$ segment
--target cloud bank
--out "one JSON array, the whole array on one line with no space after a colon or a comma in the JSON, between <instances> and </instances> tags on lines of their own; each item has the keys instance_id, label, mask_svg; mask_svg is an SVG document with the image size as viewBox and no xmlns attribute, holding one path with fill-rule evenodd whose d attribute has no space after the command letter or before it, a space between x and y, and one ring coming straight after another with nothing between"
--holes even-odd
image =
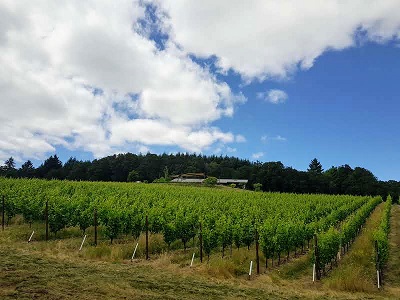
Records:
<instances>
[{"instance_id":1,"label":"cloud bank","mask_svg":"<svg viewBox=\"0 0 400 300\"><path fill-rule=\"evenodd\" d=\"M0 117L0 160L12 155L18 159L42 158L58 146L74 150L84 150L100 156L122 151L140 151L153 145L174 146L184 150L200 152L214 145L245 142L245 136L213 126L213 122L222 118L233 117L237 106L246 102L244 94L232 92L231 87L208 68L195 62L191 57L204 58L215 57L216 71L224 75L229 69L239 74L244 82L262 81L268 78L285 78L297 70L310 68L318 57L326 51L344 49L358 44L362 40L382 43L400 37L400 2L396 0L304 1L300 4L294 0L272 1L210 1L156 0L80 1L76 0L44 1L24 1L2 0L0 4L0 94L2 113ZM277 102L283 99L281 95L270 99ZM148 10L153 7L153 16Z\"/></svg>"},{"instance_id":2,"label":"cloud bank","mask_svg":"<svg viewBox=\"0 0 400 300\"><path fill-rule=\"evenodd\" d=\"M171 34L184 50L200 57L217 56L217 65L223 73L231 69L239 73L246 80L286 77L298 69L308 69L313 65L317 57L327 50L340 50L357 45L361 38L368 41L383 42L399 37L400 31L400 2L396 0L355 0L351 1L331 0L322 1L316 0L299 1L295 0L270 1L258 0L243 1L239 0L202 1L172 0L157 0L158 4L166 13L168 17L164 19L165 27L171 29Z\"/></svg>"},{"instance_id":3,"label":"cloud bank","mask_svg":"<svg viewBox=\"0 0 400 300\"><path fill-rule=\"evenodd\" d=\"M0 160L12 155L18 159L29 158L40 158L60 145L70 149L86 150L98 157L127 149L145 149L150 145L173 145L189 151L201 151L216 142L230 143L235 141L235 134L211 126L212 122L223 117L232 117L237 104L245 102L245 97L240 94L234 94L226 83L218 80L207 70L195 63L172 42L167 42L164 49L159 49L154 41L145 36L138 26L147 19L145 7L136 1L72 1L46 1L1 1L0 6L0 93L2 112L0 118Z\"/></svg>"}]
</instances>

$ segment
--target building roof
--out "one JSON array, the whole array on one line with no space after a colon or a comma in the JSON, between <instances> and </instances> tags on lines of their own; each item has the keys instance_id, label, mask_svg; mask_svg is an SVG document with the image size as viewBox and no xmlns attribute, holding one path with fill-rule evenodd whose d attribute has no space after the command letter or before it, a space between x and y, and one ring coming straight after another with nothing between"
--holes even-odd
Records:
<instances>
[{"instance_id":1,"label":"building roof","mask_svg":"<svg viewBox=\"0 0 400 300\"><path fill-rule=\"evenodd\" d=\"M186 178L176 178L171 181L173 183L201 183L205 180L203 179Z\"/></svg>"},{"instance_id":2,"label":"building roof","mask_svg":"<svg viewBox=\"0 0 400 300\"><path fill-rule=\"evenodd\" d=\"M218 181L217 182L222 184L233 183L247 183L248 181L249 180L237 179L218 179Z\"/></svg>"},{"instance_id":3,"label":"building roof","mask_svg":"<svg viewBox=\"0 0 400 300\"><path fill-rule=\"evenodd\" d=\"M204 179L185 178L176 178L171 181L173 183L203 183ZM240 179L219 179L218 178L217 183L222 184L227 184L234 183L245 184L249 181L248 180Z\"/></svg>"}]
</instances>

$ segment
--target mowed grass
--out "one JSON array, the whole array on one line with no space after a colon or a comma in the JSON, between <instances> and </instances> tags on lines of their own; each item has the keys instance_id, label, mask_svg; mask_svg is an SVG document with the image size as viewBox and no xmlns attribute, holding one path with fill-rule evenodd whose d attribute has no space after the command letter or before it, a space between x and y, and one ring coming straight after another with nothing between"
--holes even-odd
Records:
<instances>
[{"instance_id":1,"label":"mowed grass","mask_svg":"<svg viewBox=\"0 0 400 300\"><path fill-rule=\"evenodd\" d=\"M389 290L394 294L400 295L400 205L394 204L392 208L391 215L390 223L389 244L390 253L387 266L383 273L384 274L383 281L384 279L385 288Z\"/></svg>"},{"instance_id":2,"label":"mowed grass","mask_svg":"<svg viewBox=\"0 0 400 300\"><path fill-rule=\"evenodd\" d=\"M375 256L373 234L380 224L383 213L384 203L381 203L373 212L365 224L360 235L351 246L350 250L343 258L340 262L338 268L335 268L327 278L323 280L326 285L332 288L354 292L365 292L374 293L378 292L376 281Z\"/></svg>"},{"instance_id":3,"label":"mowed grass","mask_svg":"<svg viewBox=\"0 0 400 300\"><path fill-rule=\"evenodd\" d=\"M21 232L27 229L16 225L8 228L0 234L0 299L146 299L238 299L242 298L259 299L265 298L274 299L299 299L295 296L284 297L278 292L273 292L246 286L237 281L208 280L198 276L194 276L195 268L191 269L185 265L171 263L178 259L179 255L160 254L149 261L140 258L132 263L128 260L121 260L119 255L113 257L106 254L101 257L110 259L102 260L94 260L84 254L77 251L79 244L79 239L75 238L27 243L25 234ZM106 245L103 241L99 247L86 246L86 250L97 252L118 252L122 245L108 245L108 251ZM24 242L15 238L24 236Z\"/></svg>"},{"instance_id":4,"label":"mowed grass","mask_svg":"<svg viewBox=\"0 0 400 300\"><path fill-rule=\"evenodd\" d=\"M137 240L128 235L122 235L120 239L115 239L112 245L102 231L102 227L99 227L98 240L98 245L94 248L93 237L93 228L89 228L86 232L87 238L83 246L82 251L78 251L83 239L83 233L77 228L66 228L57 233L57 235L51 234L49 242L44 242L45 238L44 223L34 223L31 228L18 221L10 227L9 238L16 242L27 241L34 229L35 233L33 236L32 243L22 246L26 246L32 251L36 251L41 253L59 258L73 255L84 260L94 260L121 263L131 259L134 250L137 243L139 244L135 255L135 261L142 261L145 257L145 234L142 234ZM171 264L181 267L189 267L193 253L195 253L194 265L199 273L217 278L234 278L238 277L244 279L248 278L249 266L251 259L254 263L253 271L254 273L256 268L255 261L255 244L248 249L244 246L239 249L227 247L223 259L221 249L216 249L210 257L204 256L203 260L205 263L199 266L199 253L198 238L187 243L187 249L183 251L183 244L179 239L172 244L169 250L161 234L153 234L149 233L149 250L151 261L156 261L165 264L165 267L170 267ZM269 272L277 269L277 260L275 257L274 267L271 266L271 260L269 260L267 270L265 267L265 261L260 249L260 269L261 273ZM290 254L290 262L298 259L293 250ZM280 268L286 265L286 255L282 256ZM301 251L297 248L297 253Z\"/></svg>"},{"instance_id":5,"label":"mowed grass","mask_svg":"<svg viewBox=\"0 0 400 300\"><path fill-rule=\"evenodd\" d=\"M92 232L88 230L88 238L82 251L78 251L82 238L82 232L75 228L64 230L47 242L43 241L44 237L43 224L33 224L32 228L24 224L13 224L0 234L0 299L177 299L359 299L366 298L373 299L400 298L387 293L350 293L333 290L320 283L312 284L309 260L310 253L290 260L279 267L261 268L261 275L247 279L248 265L249 261L254 258L254 249L233 249L232 257L228 249L223 260L220 252L214 253L207 264L207 257L204 263L200 264L197 254L193 268L189 267L191 256L197 247L186 250L160 251L165 246L160 236L156 235L150 236L151 254L150 262L143 259L144 237L140 237L137 258L133 262L129 262L136 241L128 237L122 240L117 240L112 246L107 239L100 240L98 247L92 245ZM36 230L34 242L28 244L27 241L32 230ZM182 246L178 244L172 247L178 248Z\"/></svg>"},{"instance_id":6,"label":"mowed grass","mask_svg":"<svg viewBox=\"0 0 400 300\"><path fill-rule=\"evenodd\" d=\"M181 267L170 263L170 260L174 258L165 254L148 262L140 259L133 263L126 261L119 263L104 261L83 260L77 253L60 253L60 249L52 253L50 250L39 249L30 249L31 244L16 242L7 236L8 230L1 237L0 255L2 259L0 263L0 299L140 299L262 299L300 299L315 298L328 299L323 295L308 294L295 291L281 290L273 285L263 288L256 280L250 281L237 279L223 280L212 277L196 276L195 272L202 268L207 268L207 264L193 268ZM209 267L215 272L217 268ZM55 245L50 243L49 247Z\"/></svg>"}]
</instances>

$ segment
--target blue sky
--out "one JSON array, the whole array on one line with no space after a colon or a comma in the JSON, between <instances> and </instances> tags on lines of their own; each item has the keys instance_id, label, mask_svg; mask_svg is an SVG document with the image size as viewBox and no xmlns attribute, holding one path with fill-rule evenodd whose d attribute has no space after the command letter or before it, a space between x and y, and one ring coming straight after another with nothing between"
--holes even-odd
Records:
<instances>
[{"instance_id":1,"label":"blue sky","mask_svg":"<svg viewBox=\"0 0 400 300\"><path fill-rule=\"evenodd\" d=\"M288 0L280 2L252 0L252 4L244 8L241 1L123 1L112 3L105 1L69 2L69 10L63 9L65 2L55 5L43 0L36 5L7 2L0 4L0 18L7 21L0 31L0 92L4 112L0 118L0 161L13 155L20 164L29 158L37 164L56 152L64 163L70 156L86 160L123 152L161 153L188 152L233 156L260 161L280 161L299 170L305 170L315 156L325 168L346 164L368 168L381 180L400 180L397 132L399 128L397 118L400 111L398 79L400 75L400 17L394 12L400 9L399 1L372 1L368 7L361 1L310 1L300 6L297 1Z\"/></svg>"},{"instance_id":2,"label":"blue sky","mask_svg":"<svg viewBox=\"0 0 400 300\"><path fill-rule=\"evenodd\" d=\"M347 163L354 167L361 166L371 170L382 180L394 179L399 180L400 176L397 168L400 164L400 158L397 154L400 142L395 136L400 127L398 120L400 109L400 93L397 79L400 75L400 49L394 45L384 45L370 44L338 52L328 52L321 56L310 70L298 73L290 79L280 82L268 81L261 84L253 84L242 89L249 100L245 106L241 107L233 119L220 120L221 127L233 128L246 136L247 143L237 146L237 153L246 158L252 157L253 153L262 152L261 161L281 161L286 165L305 170L313 157L318 158L326 169L333 165L337 166ZM288 95L286 102L281 104L273 104L257 99L256 92L268 88L284 90ZM267 136L267 142L261 141L261 136ZM287 140L276 140L277 136L283 137Z\"/></svg>"},{"instance_id":3,"label":"blue sky","mask_svg":"<svg viewBox=\"0 0 400 300\"><path fill-rule=\"evenodd\" d=\"M369 169L381 180L400 179L400 174L396 166L400 166L400 157L397 153L400 148L400 140L395 137L400 128L398 119L400 110L400 92L397 79L400 78L400 50L395 44L381 45L372 43L338 52L328 52L319 57L314 66L309 70L297 73L291 78L283 80L269 80L240 87L240 82L233 73L223 78L231 84L232 88L241 90L248 100L245 105L239 106L233 118L224 118L215 122L214 125L227 130L240 133L246 138L246 142L237 144L228 149L218 151L218 147L203 153L233 156L260 161L281 161L286 165L302 170L306 170L310 161L315 157L319 159L325 169L347 163L353 167L359 166ZM257 97L258 92L272 89L280 89L289 96L285 103L273 104ZM66 151L62 147L57 152L64 161L72 155L82 159L93 159L93 155L79 151ZM178 147L165 147L155 146L149 148L156 153L183 151ZM259 159L255 158L253 154L260 154Z\"/></svg>"}]
</instances>

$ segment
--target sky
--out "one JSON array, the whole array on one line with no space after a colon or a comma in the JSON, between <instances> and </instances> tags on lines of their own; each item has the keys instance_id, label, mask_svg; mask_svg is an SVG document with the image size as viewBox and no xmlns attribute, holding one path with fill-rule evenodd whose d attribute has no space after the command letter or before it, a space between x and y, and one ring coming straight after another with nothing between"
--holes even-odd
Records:
<instances>
[{"instance_id":1,"label":"sky","mask_svg":"<svg viewBox=\"0 0 400 300\"><path fill-rule=\"evenodd\" d=\"M277 1L255 0L186 1L182 0L118 0L114 1L96 0L25 1L1 0L0 8L0 162L13 156L19 165L28 159L38 164L51 155L56 154L65 162L70 156L86 161L118 153L170 153L183 152L234 156L260 162L277 161L300 170L306 170L311 160L317 157L324 169L345 164L363 167L371 171L381 180L400 180L399 131L400 94L398 81L400 73L400 0L325 0L285 0Z\"/></svg>"}]
</instances>

